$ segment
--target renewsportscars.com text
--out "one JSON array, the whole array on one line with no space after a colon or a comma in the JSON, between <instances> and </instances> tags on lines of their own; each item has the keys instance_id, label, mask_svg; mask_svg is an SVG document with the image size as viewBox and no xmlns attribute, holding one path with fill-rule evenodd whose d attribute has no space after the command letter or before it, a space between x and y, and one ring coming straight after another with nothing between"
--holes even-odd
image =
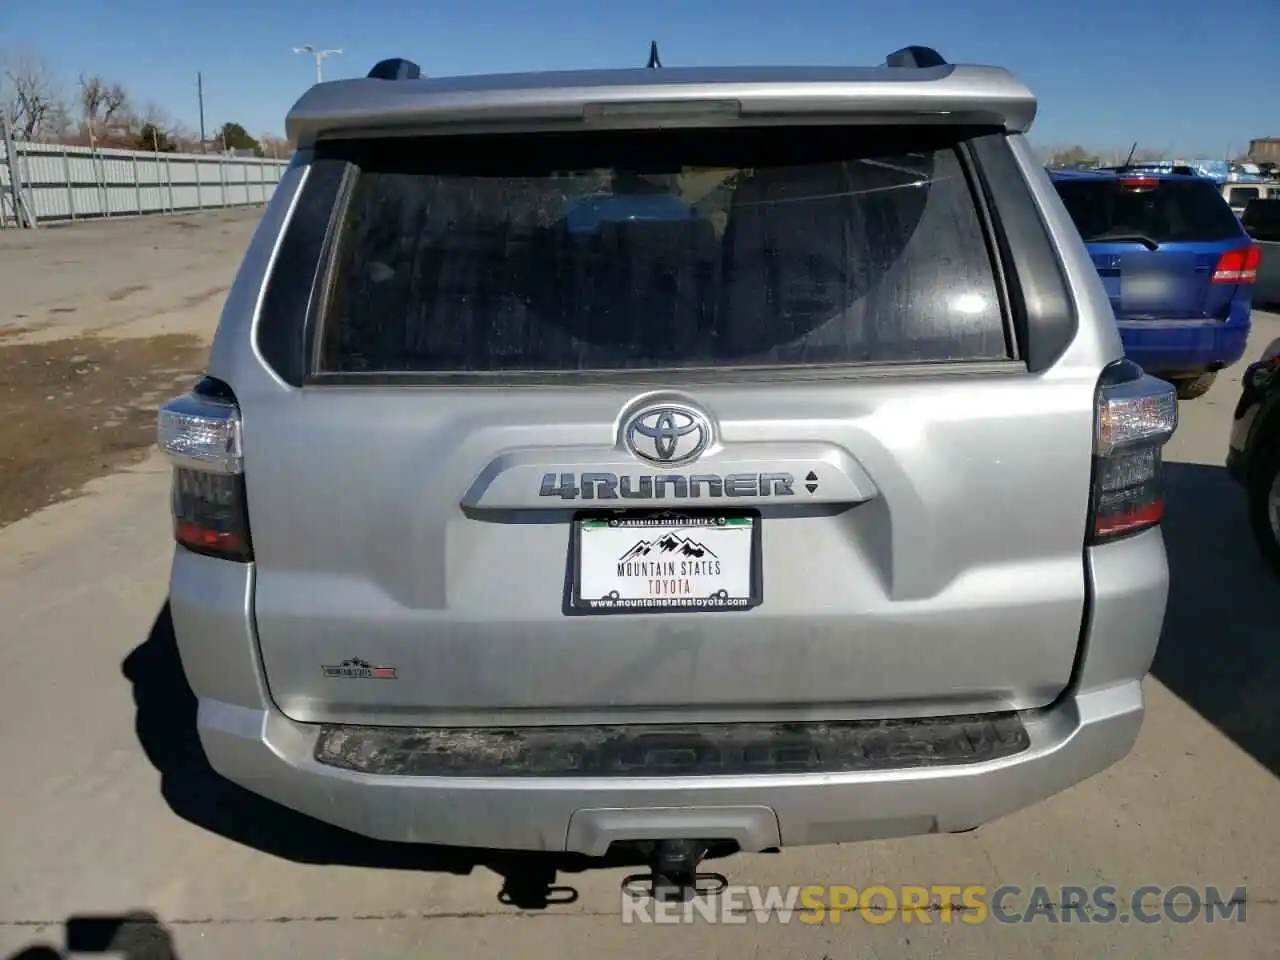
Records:
<instances>
[{"instance_id":1,"label":"renewsportscars.com text","mask_svg":"<svg viewBox=\"0 0 1280 960\"><path fill-rule=\"evenodd\" d=\"M937 885L872 886L820 885L778 887L726 885L716 892L681 902L652 900L624 887L622 894L622 922L630 924L743 923L772 923L837 924L848 918L879 925L894 922L906 924L1126 924L1242 922L1246 921L1246 888L1144 885L1124 894L1112 885L1036 887Z\"/></svg>"}]
</instances>

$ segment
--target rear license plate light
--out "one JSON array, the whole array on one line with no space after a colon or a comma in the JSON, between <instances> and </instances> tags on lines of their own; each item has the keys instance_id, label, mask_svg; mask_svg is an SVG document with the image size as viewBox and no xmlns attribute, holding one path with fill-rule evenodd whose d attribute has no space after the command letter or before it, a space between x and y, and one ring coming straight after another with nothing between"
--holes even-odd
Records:
<instances>
[{"instance_id":1,"label":"rear license plate light","mask_svg":"<svg viewBox=\"0 0 1280 960\"><path fill-rule=\"evenodd\" d=\"M727 611L749 609L762 602L760 517L757 513L746 511L729 513L689 513L659 512L579 515L573 524L571 608L583 613Z\"/></svg>"}]
</instances>

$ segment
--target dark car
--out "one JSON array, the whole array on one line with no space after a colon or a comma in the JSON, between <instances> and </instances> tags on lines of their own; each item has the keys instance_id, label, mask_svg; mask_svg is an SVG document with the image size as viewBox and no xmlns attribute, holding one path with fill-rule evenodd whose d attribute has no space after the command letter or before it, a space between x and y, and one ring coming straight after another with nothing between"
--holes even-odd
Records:
<instances>
[{"instance_id":1,"label":"dark car","mask_svg":"<svg viewBox=\"0 0 1280 960\"><path fill-rule=\"evenodd\" d=\"M1150 373L1176 384L1179 397L1187 400L1207 393L1218 371L1240 360L1246 347L1260 252L1213 182L1189 172L1170 173L1121 168L1090 171L1053 171L1053 182L1084 241L1109 296L1127 356Z\"/></svg>"},{"instance_id":2,"label":"dark car","mask_svg":"<svg viewBox=\"0 0 1280 960\"><path fill-rule=\"evenodd\" d=\"M1280 577L1280 338L1268 346L1260 359L1249 366L1242 377L1242 392L1235 411L1227 462L1228 471L1247 489L1250 525L1264 558L1276 574Z\"/></svg>"},{"instance_id":3,"label":"dark car","mask_svg":"<svg viewBox=\"0 0 1280 960\"><path fill-rule=\"evenodd\" d=\"M1257 270L1254 295L1254 305L1265 308L1280 304L1280 197L1250 201L1242 215L1242 225L1259 247L1261 255Z\"/></svg>"},{"instance_id":4,"label":"dark car","mask_svg":"<svg viewBox=\"0 0 1280 960\"><path fill-rule=\"evenodd\" d=\"M1252 199L1245 208L1241 218L1243 227L1255 241L1266 242L1280 242L1280 198Z\"/></svg>"}]
</instances>

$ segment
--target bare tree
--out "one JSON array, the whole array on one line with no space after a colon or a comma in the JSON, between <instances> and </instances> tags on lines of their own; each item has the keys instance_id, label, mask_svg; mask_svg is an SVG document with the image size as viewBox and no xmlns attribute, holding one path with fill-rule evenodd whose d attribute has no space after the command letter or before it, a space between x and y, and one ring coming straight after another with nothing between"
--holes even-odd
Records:
<instances>
[{"instance_id":1,"label":"bare tree","mask_svg":"<svg viewBox=\"0 0 1280 960\"><path fill-rule=\"evenodd\" d=\"M1089 165L1098 163L1098 156L1094 153L1079 145L1073 145L1064 147L1045 147L1040 150L1041 160L1047 165L1057 167L1065 167Z\"/></svg>"},{"instance_id":2,"label":"bare tree","mask_svg":"<svg viewBox=\"0 0 1280 960\"><path fill-rule=\"evenodd\" d=\"M286 139L270 133L264 133L258 139L262 147L264 156L275 158L287 158L291 156L294 149L292 144Z\"/></svg>"},{"instance_id":3,"label":"bare tree","mask_svg":"<svg viewBox=\"0 0 1280 960\"><path fill-rule=\"evenodd\" d=\"M166 130L171 129L174 125L169 115L165 109L153 101L149 101L137 117L138 121L143 124L149 124Z\"/></svg>"},{"instance_id":4,"label":"bare tree","mask_svg":"<svg viewBox=\"0 0 1280 960\"><path fill-rule=\"evenodd\" d=\"M83 75L79 77L79 100L91 142L95 142L100 133L107 133L122 120L127 120L129 103L127 93L120 84L109 84L98 75Z\"/></svg>"},{"instance_id":5,"label":"bare tree","mask_svg":"<svg viewBox=\"0 0 1280 960\"><path fill-rule=\"evenodd\" d=\"M1135 148L1131 145L1130 147L1118 148L1107 152L1104 158L1109 165L1121 165L1127 161L1138 164L1147 163L1153 163L1170 158L1171 152L1162 148L1146 148L1139 146ZM1133 152L1130 158L1131 148Z\"/></svg>"},{"instance_id":6,"label":"bare tree","mask_svg":"<svg viewBox=\"0 0 1280 960\"><path fill-rule=\"evenodd\" d=\"M138 109L131 105L127 105L122 111L122 115L118 117L121 126L133 133L146 129L167 133L172 130L173 124L167 112L153 101L149 101L142 109Z\"/></svg>"},{"instance_id":7,"label":"bare tree","mask_svg":"<svg viewBox=\"0 0 1280 960\"><path fill-rule=\"evenodd\" d=\"M189 152L192 135L185 125L174 119L167 110L152 101L140 110L133 109L129 110L128 129L134 138L137 149L152 150L159 152Z\"/></svg>"},{"instance_id":8,"label":"bare tree","mask_svg":"<svg viewBox=\"0 0 1280 960\"><path fill-rule=\"evenodd\" d=\"M49 128L65 115L59 94L55 73L47 61L25 49L0 59L0 104L13 127L14 135L19 139L32 140L50 132Z\"/></svg>"}]
</instances>

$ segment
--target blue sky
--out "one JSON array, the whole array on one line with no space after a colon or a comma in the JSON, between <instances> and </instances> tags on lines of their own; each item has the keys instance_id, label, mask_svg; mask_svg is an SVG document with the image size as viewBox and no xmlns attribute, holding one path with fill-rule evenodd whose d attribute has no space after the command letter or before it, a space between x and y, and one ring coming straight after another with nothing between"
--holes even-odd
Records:
<instances>
[{"instance_id":1,"label":"blue sky","mask_svg":"<svg viewBox=\"0 0 1280 960\"><path fill-rule=\"evenodd\" d=\"M932 45L954 61L1002 63L1019 73L1039 97L1040 113L1032 137L1038 144L1080 144L1097 149L1124 148L1135 139L1154 148L1215 157L1243 148L1251 137L1280 134L1279 1L1263 0L1240 6L1181 0L1001 0L913 0L870 4L824 0L720 3L664 0L611 4L544 0L536 4L483 0L465 3L377 0L221 0L193 5L179 0L11 0L0 4L0 50L25 47L48 57L70 87L79 72L95 72L125 85L140 103L155 102L193 129L197 124L196 72L204 73L206 128L234 119L253 133L283 132L283 115L314 76L314 61L291 52L298 45L345 49L343 56L325 61L325 79L362 75L383 56L406 56L434 75L643 64L650 38L658 40L665 65L774 64L870 64L909 42Z\"/></svg>"}]
</instances>

